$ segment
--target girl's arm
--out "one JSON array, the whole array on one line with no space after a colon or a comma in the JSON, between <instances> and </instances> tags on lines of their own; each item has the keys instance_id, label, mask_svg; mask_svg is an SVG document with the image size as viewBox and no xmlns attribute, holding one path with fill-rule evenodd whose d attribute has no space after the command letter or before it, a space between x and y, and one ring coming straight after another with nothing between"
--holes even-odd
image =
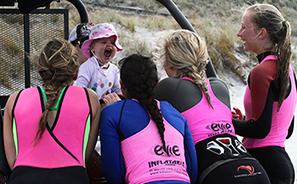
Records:
<instances>
[{"instance_id":1,"label":"girl's arm","mask_svg":"<svg viewBox=\"0 0 297 184\"><path fill-rule=\"evenodd\" d=\"M185 133L184 137L185 143L185 152L187 167L187 171L190 177L191 181L191 183L195 183L197 179L198 171L198 163L197 158L196 151L193 140L192 135L191 133L188 125L186 121L185 126Z\"/></svg>"},{"instance_id":2,"label":"girl's arm","mask_svg":"<svg viewBox=\"0 0 297 184\"><path fill-rule=\"evenodd\" d=\"M277 87L272 76L273 76L275 70L269 65L267 66L262 64L255 67L251 72L249 78L248 84L251 91L251 118L244 121L242 120L233 119L232 122L233 122L236 134L246 137L251 138L255 138L260 139L264 138L269 134L271 127L272 119L273 105L275 97L275 93L274 91Z\"/></svg>"},{"instance_id":3,"label":"girl's arm","mask_svg":"<svg viewBox=\"0 0 297 184\"><path fill-rule=\"evenodd\" d=\"M103 173L109 183L120 183L124 182L125 178L125 174L126 172L123 158L121 150L120 139L117 131L117 127L116 123L113 122L113 118L118 120L120 118L114 117L119 113L114 113L115 109L109 107L112 107L110 106L106 106L102 111L101 117L100 120L100 131L101 149L101 153L102 167Z\"/></svg>"},{"instance_id":4,"label":"girl's arm","mask_svg":"<svg viewBox=\"0 0 297 184\"><path fill-rule=\"evenodd\" d=\"M6 158L11 170L13 169L16 159L16 151L13 136L13 126L12 109L16 98L19 92L17 91L10 95L6 104L4 112L3 127L3 135L5 152Z\"/></svg>"},{"instance_id":5,"label":"girl's arm","mask_svg":"<svg viewBox=\"0 0 297 184\"><path fill-rule=\"evenodd\" d=\"M86 158L85 163L87 163L93 152L97 141L99 130L99 122L101 110L101 106L99 104L98 97L96 93L93 90L86 88L87 92L88 93L91 105L91 111L92 115L91 120L91 124L89 138L86 150Z\"/></svg>"}]
</instances>

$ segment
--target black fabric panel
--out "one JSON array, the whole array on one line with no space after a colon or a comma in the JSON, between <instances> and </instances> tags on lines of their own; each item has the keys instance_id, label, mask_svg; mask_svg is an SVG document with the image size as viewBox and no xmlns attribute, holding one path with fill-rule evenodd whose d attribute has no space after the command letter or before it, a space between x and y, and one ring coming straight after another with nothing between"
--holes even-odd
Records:
<instances>
[{"instance_id":1,"label":"black fabric panel","mask_svg":"<svg viewBox=\"0 0 297 184\"><path fill-rule=\"evenodd\" d=\"M48 5L54 0L18 0L18 7L22 13L26 14L39 7L49 6Z\"/></svg>"}]
</instances>

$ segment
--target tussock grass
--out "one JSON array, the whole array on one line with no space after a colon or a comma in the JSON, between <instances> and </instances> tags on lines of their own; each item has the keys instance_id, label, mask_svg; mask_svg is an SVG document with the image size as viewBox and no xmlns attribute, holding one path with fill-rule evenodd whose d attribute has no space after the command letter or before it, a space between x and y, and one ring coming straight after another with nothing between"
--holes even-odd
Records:
<instances>
[{"instance_id":1,"label":"tussock grass","mask_svg":"<svg viewBox=\"0 0 297 184\"><path fill-rule=\"evenodd\" d=\"M0 84L1 84L6 87L6 88L11 89L11 84L9 78L10 77L3 72L0 72ZM8 70L8 66L4 59L0 58L0 66L1 70Z\"/></svg>"},{"instance_id":2,"label":"tussock grass","mask_svg":"<svg viewBox=\"0 0 297 184\"><path fill-rule=\"evenodd\" d=\"M297 37L297 30L292 28L297 26L297 21L294 20L297 15L297 2L288 0L280 1L271 0L261 1L254 1L238 0L234 1L210 0L203 0L199 1L193 0L175 0L173 1L187 18L194 28L199 36L205 40L207 44L209 55L219 75L223 68L228 69L234 72L244 81L247 77L245 72L243 72L243 68L255 65L256 62L254 54L246 53L241 49L235 48L234 43L237 45L243 45L236 34L240 27L242 14L245 8L249 5L256 3L271 3L281 10L284 16L291 24L293 37ZM131 32L119 33L119 38L124 48L127 55L134 52L139 52L150 56L153 49L143 40L139 39L135 39L129 35L134 33L137 27L147 28L152 31L169 30L181 29L173 17L166 17L158 15L148 15L121 11L93 6L85 4L89 15L90 22L98 23L109 22L113 22L120 25ZM161 4L156 1L152 0L126 1L122 0L95 0L96 3L113 6L130 7L135 7L151 11L155 11L161 13L170 13ZM78 15L72 5L68 5L72 19L70 28L73 28L79 21L77 17ZM238 52L249 59L245 62L241 61L233 55ZM292 62L295 67L296 57L294 53ZM292 38L292 44L296 46L297 40ZM59 6L65 7L61 2Z\"/></svg>"},{"instance_id":3,"label":"tussock grass","mask_svg":"<svg viewBox=\"0 0 297 184\"><path fill-rule=\"evenodd\" d=\"M17 45L12 39L6 36L0 36L0 41L3 43L6 43L2 45L4 45L5 50L9 53L7 54L14 55L18 55L23 53L22 49L18 46Z\"/></svg>"},{"instance_id":4,"label":"tussock grass","mask_svg":"<svg viewBox=\"0 0 297 184\"><path fill-rule=\"evenodd\" d=\"M209 55L219 75L222 69L227 69L233 71L244 81L247 76L243 68L252 67L255 63L255 54L245 53L241 47L242 43L236 34L240 27L243 8L255 3L256 1L238 0L231 2L227 0L173 0L178 7L188 19L200 37L205 40L208 48ZM88 12L89 21L96 24L100 23L109 22L114 23L118 32L120 43L125 49L120 55L116 56L115 61L116 62L127 55L134 53L139 53L151 56L154 49L152 45L146 41L150 38L139 38L134 36L134 33L141 28L146 29L151 32L158 32L164 30L176 30L181 28L172 16L165 17L165 16L122 11L90 5L86 3L85 5ZM259 3L266 2L275 5L283 14L286 20L290 22L292 27L292 39L293 51L297 53L297 37L297 22L294 17L297 17L297 1L285 0L281 1L269 0L265 1L257 1ZM153 0L140 0L136 1L114 0L83 0L83 2L94 2L105 5L127 7L132 7L162 13L170 13L161 4ZM60 3L54 2L51 4L51 8L64 8L69 9L69 33L80 21L79 14L74 6L68 1L60 1ZM15 26L9 30L16 33L24 21L20 18L15 19L0 17L6 22ZM17 53L18 56L24 54L17 48L22 48L22 45L15 45L11 44L5 46L7 52L13 53ZM0 75L0 83L9 87L9 83L5 77ZM5 70L5 59L0 57L1 70ZM242 61L235 57L236 54L244 55L247 61ZM38 38L31 37L31 41L40 47ZM36 20L35 26L40 26L45 27L47 23L45 22L40 23ZM295 53L292 62L293 66L297 66ZM60 18L57 16L50 21L57 22ZM2 40L7 38L0 37L0 41ZM35 51L39 48L31 48Z\"/></svg>"},{"instance_id":5,"label":"tussock grass","mask_svg":"<svg viewBox=\"0 0 297 184\"><path fill-rule=\"evenodd\" d=\"M227 68L234 72L244 80L246 76L242 71L242 63L234 57L234 42L239 42L240 40L236 36L236 32L240 27L241 15L240 8L231 8L232 4L229 5L224 8L217 8L221 2L219 0L212 3L208 1L199 1L206 7L201 7L197 3L197 1L190 1L180 0L175 1L177 5L183 12L198 34L200 36L206 41L210 57L217 71L219 71L223 68ZM169 30L173 30L180 29L180 27L174 19L173 17L167 17L155 15L142 15L112 10L108 10L98 7L88 7L89 17L91 21L96 23L103 22L116 22L132 32L127 34L133 34L135 31L135 27L141 27L146 28L152 31ZM122 36L120 36L121 43L125 49L127 54L135 52L139 52L150 56L153 48L151 48L140 39L131 41L127 40ZM144 2L137 3L137 5L128 3L127 6L137 6L147 10L159 10L162 5L161 5L155 1L145 1L152 5L140 4ZM170 13L162 8L161 12L166 13ZM221 19L217 19L219 15ZM95 14L100 16L93 16ZM109 2L110 6L112 2ZM114 2L116 4L122 4L118 3Z\"/></svg>"},{"instance_id":6,"label":"tussock grass","mask_svg":"<svg viewBox=\"0 0 297 184\"><path fill-rule=\"evenodd\" d=\"M0 52L0 83L8 89L12 89L11 83L8 74L7 76L7 72L11 73L11 77L16 78L20 76L18 75L24 74L23 71L22 59L23 57L23 51L20 46L15 43L14 40L6 36L0 35L0 44L1 48L3 48ZM7 61L7 57L16 61L14 64Z\"/></svg>"}]
</instances>

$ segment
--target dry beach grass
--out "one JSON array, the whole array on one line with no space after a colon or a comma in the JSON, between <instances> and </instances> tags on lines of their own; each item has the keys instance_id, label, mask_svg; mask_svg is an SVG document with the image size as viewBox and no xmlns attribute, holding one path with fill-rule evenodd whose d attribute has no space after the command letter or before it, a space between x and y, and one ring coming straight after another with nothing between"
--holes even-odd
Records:
<instances>
[{"instance_id":1,"label":"dry beach grass","mask_svg":"<svg viewBox=\"0 0 297 184\"><path fill-rule=\"evenodd\" d=\"M223 76L225 72L230 72L235 73L244 83L250 68L255 64L254 55L243 51L241 41L235 34L240 27L241 17L241 8L256 1L237 0L232 2L225 0L202 0L198 1L194 0L175 0L174 2L187 18L197 32L207 43L210 58L214 65L219 76ZM157 41L157 37L164 31L169 30L181 29L172 16L163 16L170 13L161 4L154 0L140 0L136 1L128 0L81 0L85 5L88 12L89 21L95 23L111 22L115 25L119 35L119 40L124 48L124 52L119 53L114 60L115 63L124 56L137 52L147 55L151 55L154 50L154 45ZM293 44L293 49L295 50L297 31L297 21L294 19L297 15L297 0L292 0L274 1L267 0L266 3L271 3L278 7L292 26ZM80 20L79 14L74 5L65 0L57 2L53 1L50 8L64 8L69 9L69 27L71 31ZM23 58L23 53L18 51L24 46L18 45L14 45L10 41L11 45L4 46L13 53L15 58L21 62ZM10 86L8 76L2 76L0 71L0 83L5 86ZM148 12L140 12L124 10L120 10L115 8L109 8L106 6L115 7L128 7L137 10L144 10ZM15 22L15 27L10 30L15 31L21 28L21 24L22 20L14 19L9 21ZM0 54L0 62L1 70L5 70L5 59ZM25 75L19 71L19 67L15 66L15 73L18 75ZM292 62L295 67L296 58L294 53ZM40 40L36 40L32 36L31 41L40 42ZM0 36L0 42L4 39L10 39ZM263 1L257 1L262 3Z\"/></svg>"},{"instance_id":2,"label":"dry beach grass","mask_svg":"<svg viewBox=\"0 0 297 184\"><path fill-rule=\"evenodd\" d=\"M245 82L247 75L246 68L250 68L255 64L254 55L243 51L241 41L236 35L241 23L242 9L248 5L257 2L255 1L236 0L238 1L204 0L199 1L191 0L175 0L174 2L187 18L199 35L206 41L210 57L219 75L227 70L233 72ZM152 43L161 31L166 30L171 30L180 29L180 27L173 17L160 15L160 13L167 14L171 14L161 4L156 1L152 0L127 1L121 0L83 0L88 12L90 22L98 23L107 22L111 22L117 25L119 36L121 43L125 49L125 53L119 56L127 55L134 52L138 52L149 55L153 52ZM285 0L280 2L279 1L257 1L260 3L264 2L271 3L278 7L292 26L292 41L294 46L296 42L297 30L293 28L297 26L297 21L293 18L297 16L297 0L293 1ZM55 6L70 8L70 28L72 29L80 20L78 14L73 6L67 2L62 1ZM150 14L107 8L104 6L119 7L126 7L154 12L156 14ZM295 65L296 58L294 54L292 63Z\"/></svg>"}]
</instances>

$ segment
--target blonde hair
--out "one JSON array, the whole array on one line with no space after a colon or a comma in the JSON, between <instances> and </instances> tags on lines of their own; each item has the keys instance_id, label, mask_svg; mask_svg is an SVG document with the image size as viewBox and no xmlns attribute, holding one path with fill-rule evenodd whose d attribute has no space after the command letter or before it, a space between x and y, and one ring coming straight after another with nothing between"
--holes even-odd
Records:
<instances>
[{"instance_id":1,"label":"blonde hair","mask_svg":"<svg viewBox=\"0 0 297 184\"><path fill-rule=\"evenodd\" d=\"M196 33L186 30L177 30L172 32L167 36L165 37L162 48L159 51L159 59L163 62L163 66L167 62L173 67L178 70L182 74L178 77L188 77L192 79L202 90L206 96L209 103L212 107L210 96L208 90L208 84L205 77L206 75L206 65L208 62L208 57L207 48L205 43Z\"/></svg>"},{"instance_id":2,"label":"blonde hair","mask_svg":"<svg viewBox=\"0 0 297 184\"><path fill-rule=\"evenodd\" d=\"M289 71L290 62L292 57L291 44L291 28L290 23L286 21L278 9L272 5L268 4L256 4L247 8L246 11L254 12L251 21L254 23L255 29L259 29L264 28L266 29L269 35L271 41L274 45L273 52L277 60L277 67L275 75L279 76L281 86L280 87L280 92L278 100L278 111L284 100L285 99L290 82Z\"/></svg>"},{"instance_id":3,"label":"blonde hair","mask_svg":"<svg viewBox=\"0 0 297 184\"><path fill-rule=\"evenodd\" d=\"M44 84L45 92L48 100L46 103L45 108L46 108L39 120L38 129L36 136L36 143L41 139L45 129L50 109L54 106L59 94L64 86L68 85L69 81L73 80L73 78L77 72L79 65L78 56L76 48L65 40L56 39L52 39L44 46L42 50L38 59L38 70Z\"/></svg>"}]
</instances>

